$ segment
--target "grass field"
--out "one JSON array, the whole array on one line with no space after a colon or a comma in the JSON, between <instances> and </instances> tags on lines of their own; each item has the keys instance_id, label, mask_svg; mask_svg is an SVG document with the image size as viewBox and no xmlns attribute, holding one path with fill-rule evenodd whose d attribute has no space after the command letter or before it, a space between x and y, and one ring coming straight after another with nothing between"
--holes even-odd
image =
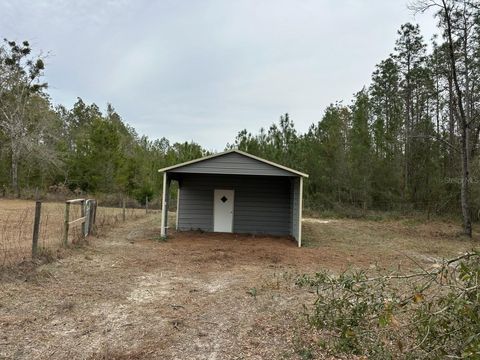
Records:
<instances>
[{"instance_id":1,"label":"grass field","mask_svg":"<svg viewBox=\"0 0 480 360\"><path fill-rule=\"evenodd\" d=\"M435 221L424 223L413 220L377 221L327 219L305 219L303 228L306 246L299 249L292 240L275 237L193 232L178 233L172 232L166 242L160 239L159 214L150 215L113 227L99 238L91 240L87 246L70 250L66 257L48 264L18 271L6 271L0 278L0 345L0 358L31 359L253 359L302 359L301 339L309 335L302 315L303 305L310 306L315 300L315 295L296 286L295 279L302 274L325 269L336 272L349 268L401 268L408 272L419 264L427 268L444 257L450 257L477 246L478 235L474 241L458 236L458 224ZM327 358L318 352L314 358Z\"/></svg>"},{"instance_id":2,"label":"grass field","mask_svg":"<svg viewBox=\"0 0 480 360\"><path fill-rule=\"evenodd\" d=\"M35 202L24 200L10 200L0 199L0 267L14 264L31 257L32 238L35 207ZM40 227L39 244L41 248L54 250L62 244L63 235L65 203L44 202L42 206ZM100 230L107 226L115 224L122 220L122 209L118 208L105 207L99 206L97 210L97 226ZM126 219L132 219L145 215L145 210L141 209L127 209L126 214ZM80 222L71 227L69 235L69 241L70 243L80 236ZM73 220L80 217L80 205L72 205L70 212L70 219Z\"/></svg>"},{"instance_id":3,"label":"grass field","mask_svg":"<svg viewBox=\"0 0 480 360\"><path fill-rule=\"evenodd\" d=\"M332 261L331 266L342 265L368 266L375 262L383 264L403 265L414 265L415 261L431 262L447 257L451 257L477 246L480 242L480 234L475 230L473 239L469 239L461 234L461 225L450 221L442 221L438 220L424 221L412 218L393 220L373 221L345 219L324 219L306 218L303 223L304 245L309 248L322 248L325 253L331 253L334 258L340 259L340 265Z\"/></svg>"}]
</instances>

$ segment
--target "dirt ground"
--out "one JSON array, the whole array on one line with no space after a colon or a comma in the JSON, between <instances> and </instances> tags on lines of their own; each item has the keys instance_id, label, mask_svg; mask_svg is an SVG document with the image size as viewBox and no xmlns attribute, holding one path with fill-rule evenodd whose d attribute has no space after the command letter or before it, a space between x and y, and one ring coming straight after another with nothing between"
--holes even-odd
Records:
<instances>
[{"instance_id":1,"label":"dirt ground","mask_svg":"<svg viewBox=\"0 0 480 360\"><path fill-rule=\"evenodd\" d=\"M348 267L395 266L402 263L407 267L416 261L431 264L442 256L453 255L472 247L474 243L457 236L456 229L447 224L381 223L350 220L330 220L308 219L303 223L307 247L298 248L293 241L283 238L201 233L174 233L166 242L159 239L159 215L151 215L117 227L100 238L93 238L86 247L72 249L60 260L23 271L5 273L0 280L0 358L13 359L271 359L300 359L299 342L304 324L301 316L303 305L314 302L314 295L295 286L294 280L300 274L326 268L336 272Z\"/></svg>"}]
</instances>

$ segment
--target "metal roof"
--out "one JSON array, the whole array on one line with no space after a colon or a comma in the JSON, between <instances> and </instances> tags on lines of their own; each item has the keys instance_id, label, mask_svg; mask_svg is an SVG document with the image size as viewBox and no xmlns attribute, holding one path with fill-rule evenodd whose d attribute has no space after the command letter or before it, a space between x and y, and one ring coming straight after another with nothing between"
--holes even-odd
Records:
<instances>
[{"instance_id":1,"label":"metal roof","mask_svg":"<svg viewBox=\"0 0 480 360\"><path fill-rule=\"evenodd\" d=\"M250 154L236 149L225 151L189 161L175 165L163 168L158 170L160 172L167 172L179 168L204 161L218 157L231 153L236 153L269 165L286 171L296 175L308 178L308 174L303 173L276 163L256 156Z\"/></svg>"}]
</instances>

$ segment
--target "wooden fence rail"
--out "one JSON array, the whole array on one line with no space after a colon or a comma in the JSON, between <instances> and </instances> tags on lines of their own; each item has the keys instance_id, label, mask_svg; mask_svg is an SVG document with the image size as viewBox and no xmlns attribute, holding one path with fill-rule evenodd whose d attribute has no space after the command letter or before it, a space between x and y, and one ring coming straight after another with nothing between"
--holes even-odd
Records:
<instances>
[{"instance_id":1,"label":"wooden fence rail","mask_svg":"<svg viewBox=\"0 0 480 360\"><path fill-rule=\"evenodd\" d=\"M68 245L68 235L70 226L75 224L81 222L81 227L83 236L86 237L93 232L95 223L96 215L97 204L96 200L90 199L74 199L72 200L68 200L66 201L64 225L64 238L63 242L65 246ZM70 220L70 204L80 204L81 213L80 217L71 221Z\"/></svg>"}]
</instances>

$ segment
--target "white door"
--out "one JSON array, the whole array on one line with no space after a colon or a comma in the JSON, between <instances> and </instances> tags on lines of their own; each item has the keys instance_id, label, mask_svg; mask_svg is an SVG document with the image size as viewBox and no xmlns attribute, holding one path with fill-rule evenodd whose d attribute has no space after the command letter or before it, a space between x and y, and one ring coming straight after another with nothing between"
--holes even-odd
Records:
<instances>
[{"instance_id":1,"label":"white door","mask_svg":"<svg viewBox=\"0 0 480 360\"><path fill-rule=\"evenodd\" d=\"M214 232L233 232L233 221L234 199L234 190L230 190L214 189Z\"/></svg>"}]
</instances>

